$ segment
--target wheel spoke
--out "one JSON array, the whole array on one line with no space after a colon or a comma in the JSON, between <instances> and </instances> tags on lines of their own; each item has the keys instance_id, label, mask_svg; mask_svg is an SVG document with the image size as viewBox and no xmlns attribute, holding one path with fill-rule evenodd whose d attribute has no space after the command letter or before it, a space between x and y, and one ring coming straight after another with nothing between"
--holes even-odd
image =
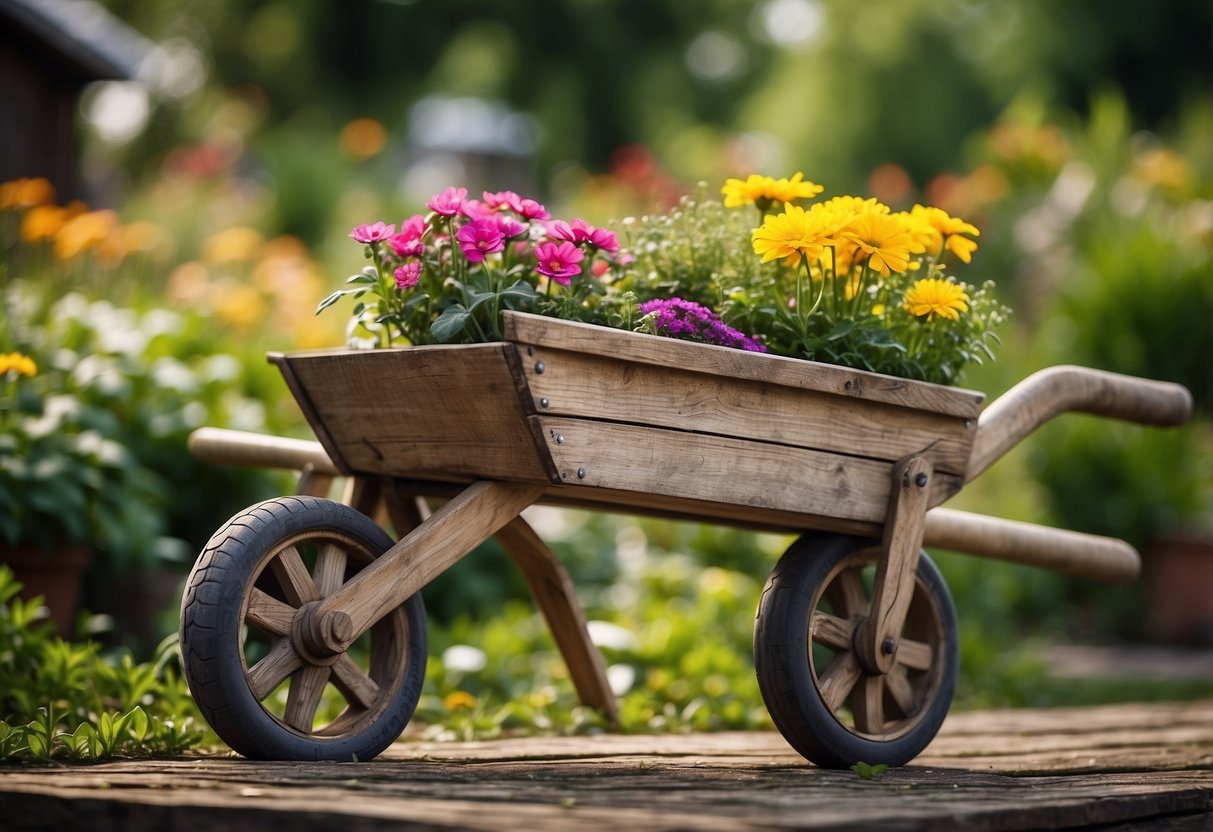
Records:
<instances>
[{"instance_id":1,"label":"wheel spoke","mask_svg":"<svg viewBox=\"0 0 1213 832\"><path fill-rule=\"evenodd\" d=\"M862 675L862 670L853 652L848 651L836 655L824 672L818 677L817 684L822 698L831 712L836 711L847 698Z\"/></svg>"},{"instance_id":2,"label":"wheel spoke","mask_svg":"<svg viewBox=\"0 0 1213 832\"><path fill-rule=\"evenodd\" d=\"M930 670L935 652L929 643L902 639L897 647L896 658L897 663L910 669L923 671Z\"/></svg>"},{"instance_id":3,"label":"wheel spoke","mask_svg":"<svg viewBox=\"0 0 1213 832\"><path fill-rule=\"evenodd\" d=\"M859 731L872 734L881 734L885 721L883 704L884 676L865 676L861 682L854 687L851 698L851 705L856 727Z\"/></svg>"},{"instance_id":4,"label":"wheel spoke","mask_svg":"<svg viewBox=\"0 0 1213 832\"><path fill-rule=\"evenodd\" d=\"M271 568L285 595L288 603L297 607L321 597L296 547L290 546L280 551L270 564Z\"/></svg>"},{"instance_id":5,"label":"wheel spoke","mask_svg":"<svg viewBox=\"0 0 1213 832\"><path fill-rule=\"evenodd\" d=\"M255 698L259 701L264 700L278 685L303 664L303 660L295 653L289 638L281 638L275 642L270 651L246 673L249 686Z\"/></svg>"},{"instance_id":6,"label":"wheel spoke","mask_svg":"<svg viewBox=\"0 0 1213 832\"><path fill-rule=\"evenodd\" d=\"M310 733L318 706L330 675L330 667L307 664L294 672L290 685L283 720L300 732Z\"/></svg>"},{"instance_id":7,"label":"wheel spoke","mask_svg":"<svg viewBox=\"0 0 1213 832\"><path fill-rule=\"evenodd\" d=\"M343 654L332 666L333 676L332 680L334 684L350 704L355 704L369 710L375 702L379 694L379 687L375 681L365 674L347 654Z\"/></svg>"},{"instance_id":8,"label":"wheel spoke","mask_svg":"<svg viewBox=\"0 0 1213 832\"><path fill-rule=\"evenodd\" d=\"M345 551L335 544L330 543L321 548L317 558L314 576L317 589L321 597L327 597L337 590L343 584L348 557Z\"/></svg>"},{"instance_id":9,"label":"wheel spoke","mask_svg":"<svg viewBox=\"0 0 1213 832\"><path fill-rule=\"evenodd\" d=\"M269 636L282 636L289 633L297 609L276 599L259 589L255 588L251 591L249 604L245 620L255 625Z\"/></svg>"},{"instance_id":10,"label":"wheel spoke","mask_svg":"<svg viewBox=\"0 0 1213 832\"><path fill-rule=\"evenodd\" d=\"M895 668L884 676L885 684L897 707L903 717L910 717L915 711L915 695L909 680Z\"/></svg>"},{"instance_id":11,"label":"wheel spoke","mask_svg":"<svg viewBox=\"0 0 1213 832\"><path fill-rule=\"evenodd\" d=\"M853 632L857 624L848 620L825 612L815 611L812 617L810 633L812 642L841 652L851 650Z\"/></svg>"},{"instance_id":12,"label":"wheel spoke","mask_svg":"<svg viewBox=\"0 0 1213 832\"><path fill-rule=\"evenodd\" d=\"M862 575L862 567L851 567L843 570L829 588L829 597L835 606L834 613L843 618L853 618L866 615L870 606Z\"/></svg>"}]
</instances>

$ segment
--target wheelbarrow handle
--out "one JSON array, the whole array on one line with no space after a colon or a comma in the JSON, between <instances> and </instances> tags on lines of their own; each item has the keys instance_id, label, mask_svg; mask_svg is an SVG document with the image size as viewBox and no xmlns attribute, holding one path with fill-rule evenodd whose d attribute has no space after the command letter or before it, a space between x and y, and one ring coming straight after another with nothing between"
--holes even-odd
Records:
<instances>
[{"instance_id":1,"label":"wheelbarrow handle","mask_svg":"<svg viewBox=\"0 0 1213 832\"><path fill-rule=\"evenodd\" d=\"M1083 412L1152 426L1178 426L1187 421L1192 411L1192 397L1188 390L1180 384L1150 380L1083 367L1063 365L1048 368L1032 374L990 404L981 414L965 480L972 480L1039 426L1063 412Z\"/></svg>"}]
</instances>

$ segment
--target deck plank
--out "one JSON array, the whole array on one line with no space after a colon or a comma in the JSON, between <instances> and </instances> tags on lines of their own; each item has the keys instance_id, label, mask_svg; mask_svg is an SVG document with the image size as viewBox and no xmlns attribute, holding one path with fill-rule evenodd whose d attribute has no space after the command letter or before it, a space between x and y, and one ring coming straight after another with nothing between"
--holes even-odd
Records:
<instances>
[{"instance_id":1,"label":"deck plank","mask_svg":"<svg viewBox=\"0 0 1213 832\"><path fill-rule=\"evenodd\" d=\"M58 828L146 830L172 828L240 830L341 828L346 832L375 829L690 829L1000 829L1109 827L1196 828L1213 824L1213 701L1091 708L958 713L950 716L936 741L912 764L865 782L849 771L827 771L808 765L774 732L645 736L537 737L466 743L399 742L377 761L362 763L256 763L229 756L194 757L163 761L123 761L94 766L44 769L0 767L0 827L15 830Z\"/></svg>"}]
</instances>

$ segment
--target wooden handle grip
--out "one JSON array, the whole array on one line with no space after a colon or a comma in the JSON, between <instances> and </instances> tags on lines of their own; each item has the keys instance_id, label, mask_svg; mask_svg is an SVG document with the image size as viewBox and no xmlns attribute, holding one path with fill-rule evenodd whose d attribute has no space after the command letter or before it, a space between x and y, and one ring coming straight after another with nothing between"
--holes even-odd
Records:
<instances>
[{"instance_id":1,"label":"wooden handle grip","mask_svg":"<svg viewBox=\"0 0 1213 832\"><path fill-rule=\"evenodd\" d=\"M1062 412L1083 412L1152 426L1176 426L1184 423L1191 415L1192 399L1188 389L1178 384L1150 380L1077 366L1056 366L1037 372L1020 382L986 408L979 420L966 480L973 479L1040 425Z\"/></svg>"},{"instance_id":2,"label":"wooden handle grip","mask_svg":"<svg viewBox=\"0 0 1213 832\"><path fill-rule=\"evenodd\" d=\"M286 438L235 430L204 427L191 432L188 442L189 451L198 459L215 464L300 470L309 468L319 475L340 476L340 472L318 442Z\"/></svg>"}]
</instances>

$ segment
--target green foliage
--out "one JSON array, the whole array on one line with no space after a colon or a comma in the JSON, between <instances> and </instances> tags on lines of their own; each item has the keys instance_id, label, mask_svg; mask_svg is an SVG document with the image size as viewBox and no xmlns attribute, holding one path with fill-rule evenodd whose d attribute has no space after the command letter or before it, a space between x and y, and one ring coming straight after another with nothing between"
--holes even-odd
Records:
<instances>
[{"instance_id":1,"label":"green foliage","mask_svg":"<svg viewBox=\"0 0 1213 832\"><path fill-rule=\"evenodd\" d=\"M40 597L25 601L16 597L20 587L7 567L0 565L0 762L97 762L120 756L176 755L199 744L206 734L185 685L175 670L178 657L175 636L164 641L151 663L136 663L127 652L104 657L96 643L70 643L52 635L45 621Z\"/></svg>"},{"instance_id":2,"label":"green foliage","mask_svg":"<svg viewBox=\"0 0 1213 832\"><path fill-rule=\"evenodd\" d=\"M881 764L873 765L860 761L850 767L853 772L861 779L866 780L879 780L887 771L889 767L885 764Z\"/></svg>"}]
</instances>

